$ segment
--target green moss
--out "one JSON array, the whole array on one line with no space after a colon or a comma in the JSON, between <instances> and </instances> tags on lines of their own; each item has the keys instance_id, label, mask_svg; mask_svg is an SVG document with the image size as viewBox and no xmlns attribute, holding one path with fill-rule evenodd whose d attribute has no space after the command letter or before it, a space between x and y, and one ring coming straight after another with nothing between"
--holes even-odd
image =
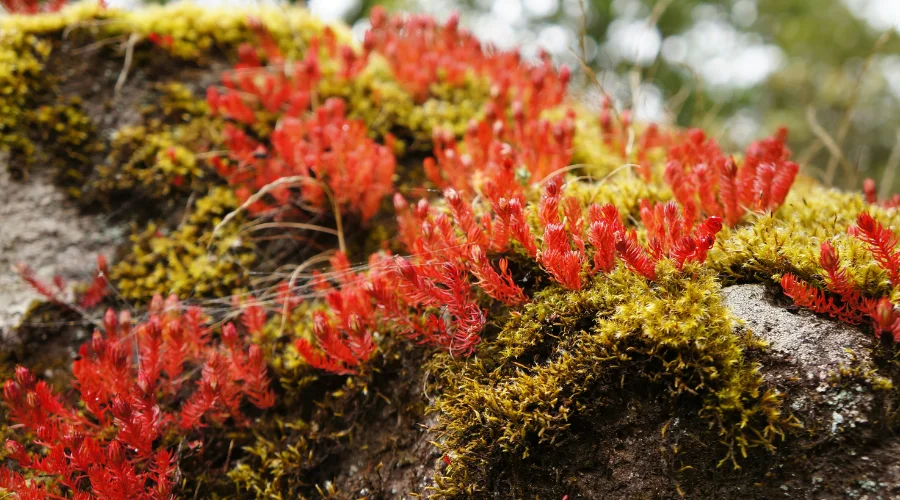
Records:
<instances>
[{"instance_id":1,"label":"green moss","mask_svg":"<svg viewBox=\"0 0 900 500\"><path fill-rule=\"evenodd\" d=\"M239 218L221 228L214 239L211 231L226 215L238 206L234 193L225 188L215 188L205 197L198 199L192 212L178 229L168 234L151 222L146 229L132 235L132 248L111 270L110 276L122 297L133 302L146 303L157 293L164 295L175 294L181 298L224 297L246 291L249 278L249 269L256 260L255 247L240 236L241 222Z\"/></svg>"},{"instance_id":2,"label":"green moss","mask_svg":"<svg viewBox=\"0 0 900 500\"><path fill-rule=\"evenodd\" d=\"M43 65L50 53L51 45L48 41L40 39L33 35L17 31L0 30L0 89L4 89L0 93L0 151L9 153L9 166L23 174L33 160L34 146L28 135L29 130L33 128L28 112L32 104L30 94L46 86Z\"/></svg>"},{"instance_id":3,"label":"green moss","mask_svg":"<svg viewBox=\"0 0 900 500\"><path fill-rule=\"evenodd\" d=\"M123 192L149 200L179 204L191 193L204 193L217 178L206 166L202 152L217 148L221 142L220 131L223 125L220 119L212 117L204 100L196 98L188 88L176 82L156 85L156 101L142 108L143 123L139 125L122 127L115 132L111 141L109 153L104 163L97 166L86 188L95 200L107 205L112 197Z\"/></svg>"},{"instance_id":4,"label":"green moss","mask_svg":"<svg viewBox=\"0 0 900 500\"><path fill-rule=\"evenodd\" d=\"M272 439L261 432L257 432L255 442L243 450L247 453L247 458L237 464L228 473L228 477L232 480L239 491L246 492L259 498L283 499L283 491L295 491L310 485L303 481L303 471L308 471L317 465L309 442L313 437L313 429L303 421L287 422L277 420L274 425L280 436L294 436L289 442L283 443Z\"/></svg>"},{"instance_id":5,"label":"green moss","mask_svg":"<svg viewBox=\"0 0 900 500\"><path fill-rule=\"evenodd\" d=\"M789 196L784 205L774 214L751 217L748 223L729 231L726 227L718 238L716 245L709 253L709 265L727 281L747 280L769 282L779 282L783 273L791 272L806 280L821 282L822 269L819 263L819 248L822 241L830 238L842 257L851 277L861 289L874 296L889 293L891 289L886 276L860 241L847 235L847 230L856 220L856 216L863 211L870 211L873 216L888 227L898 227L900 216L896 211L888 211L869 205L857 194L800 183Z\"/></svg>"},{"instance_id":6,"label":"green moss","mask_svg":"<svg viewBox=\"0 0 900 500\"><path fill-rule=\"evenodd\" d=\"M96 130L91 120L83 110L81 100L77 98L70 98L56 104L41 106L26 113L24 119L34 127L34 139L43 145L39 158L44 166L50 167L58 184L66 187L73 198L79 198L82 194L81 189L85 176L85 166L90 164L92 155L100 151L101 146L96 136Z\"/></svg>"},{"instance_id":7,"label":"green moss","mask_svg":"<svg viewBox=\"0 0 900 500\"><path fill-rule=\"evenodd\" d=\"M699 415L719 432L723 446L723 461L734 460L756 446L771 448L791 424L780 412L781 398L774 390L765 387L755 365L747 359L746 350L760 346L758 342L733 330L734 320L722 301L714 273L694 266L681 274L662 264L658 283L649 283L620 267L607 277L596 278L587 290L573 292L550 288L540 291L520 315L512 317L495 340L484 345L478 357L467 361L438 356L432 367L440 376L443 393L434 408L440 413L441 432L439 444L453 461L438 479L438 492L447 496L475 492L483 480L559 441L573 422L605 401L597 389L623 377L640 377L665 387L673 398L699 398Z\"/></svg>"},{"instance_id":8,"label":"green moss","mask_svg":"<svg viewBox=\"0 0 900 500\"><path fill-rule=\"evenodd\" d=\"M490 85L485 79L468 74L460 87L441 82L433 84L430 88L429 98L414 109L404 124L420 142L424 142L426 149L430 150L432 132L436 128L448 130L458 138L464 134L469 121L482 119L485 105L490 99Z\"/></svg>"},{"instance_id":9,"label":"green moss","mask_svg":"<svg viewBox=\"0 0 900 500\"><path fill-rule=\"evenodd\" d=\"M613 204L626 219L640 220L640 201L645 199L653 203L670 201L672 194L668 187L661 183L648 183L644 180L632 169L622 169L614 173L610 173L602 179L595 179L591 182L569 182L566 186L566 194L577 198L585 206L595 203L602 205L608 203Z\"/></svg>"},{"instance_id":10,"label":"green moss","mask_svg":"<svg viewBox=\"0 0 900 500\"><path fill-rule=\"evenodd\" d=\"M367 65L360 74L348 81L338 77L333 70L329 72L327 63L323 68L323 77L318 90L322 97L342 97L348 104L349 117L365 121L371 134L376 137L383 137L389 132L409 143L411 150L430 151L433 129L440 128L449 130L459 137L463 135L470 120L479 120L483 116L484 108L490 97L487 80L470 75L459 85L436 83L431 86L428 99L418 104L395 78L387 61L377 54L371 54Z\"/></svg>"}]
</instances>

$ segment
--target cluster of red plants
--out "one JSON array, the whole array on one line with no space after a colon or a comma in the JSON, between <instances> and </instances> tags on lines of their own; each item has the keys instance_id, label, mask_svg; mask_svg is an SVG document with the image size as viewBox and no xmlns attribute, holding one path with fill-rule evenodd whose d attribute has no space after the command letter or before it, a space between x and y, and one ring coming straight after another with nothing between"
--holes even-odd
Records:
<instances>
[{"instance_id":1,"label":"cluster of red plants","mask_svg":"<svg viewBox=\"0 0 900 500\"><path fill-rule=\"evenodd\" d=\"M512 196L510 190L522 191L522 185L529 180L540 181L570 165L575 127L574 112L570 110L560 122L552 124L549 120L527 118L519 101L512 104L512 122L507 123L503 115L493 103L489 103L485 118L481 122L470 121L461 145L450 132L438 129L433 134L433 148L434 158L427 158L423 165L427 178L440 189L453 188L469 197L479 190L491 200ZM523 172L528 178L520 178Z\"/></svg>"},{"instance_id":2,"label":"cluster of red plants","mask_svg":"<svg viewBox=\"0 0 900 500\"><path fill-rule=\"evenodd\" d=\"M822 242L820 249L820 263L825 272L824 279L828 294L818 288L812 286L790 273L784 274L781 284L786 295L792 298L797 305L807 308L817 313L822 313L851 324L860 324L868 320L873 324L876 337L880 337L883 332L889 332L895 342L900 342L900 316L889 296L878 298L865 297L857 285L853 282L845 268L841 266L839 252L828 240ZM887 274L891 284L896 289L900 284L900 252L896 249L898 241L892 230L883 226L868 213L864 212L857 217L857 223L847 231L866 245L876 262Z\"/></svg>"},{"instance_id":3,"label":"cluster of red plants","mask_svg":"<svg viewBox=\"0 0 900 500\"><path fill-rule=\"evenodd\" d=\"M686 212L720 216L728 226L735 226L748 211L773 211L783 204L799 170L797 163L789 161L791 153L786 146L787 130L781 127L775 135L754 143L747 147L743 161L739 167L733 159L724 155L715 140L707 138L704 132L698 129L689 130L683 139L670 146L665 173L665 178L676 198Z\"/></svg>"},{"instance_id":4,"label":"cluster of red plants","mask_svg":"<svg viewBox=\"0 0 900 500\"><path fill-rule=\"evenodd\" d=\"M525 63L517 52L494 51L460 28L455 16L442 25L427 17L388 17L381 7L374 8L362 55L338 43L330 30L312 42L303 61L289 62L262 24L250 22L262 52L247 44L238 48L239 61L206 96L211 112L228 120L224 133L228 156L211 160L215 170L232 186L251 214L281 217L332 205L366 222L377 213L385 196L392 194L402 257L385 252L373 254L364 272L354 270L343 252L331 258L331 271L313 279L324 305L312 312L312 338L297 339L293 345L310 366L336 374L357 374L377 350L377 332L387 332L460 355L474 353L487 320L485 296L496 306L518 307L530 299L514 276L513 267L539 268L554 282L572 291L582 289L588 279L614 270L619 262L644 279L656 281L658 263L667 259L679 271L689 262L703 263L724 222L733 227L748 210L772 210L782 204L797 172L781 132L748 148L740 168L698 130L677 138L650 126L639 137L636 150L641 175L651 180L647 150L669 146L666 178L678 200L664 204L641 201L640 215L647 237L641 241L613 204L584 206L576 198L564 195L562 173L571 163L576 118L571 110L557 123L541 118L542 112L563 103L570 70L554 68L545 53L537 63ZM34 438L7 442L8 454L19 466L0 469L0 485L24 498L169 498L178 479L177 456L170 445L199 427L228 421L245 426L250 405L263 410L274 404L263 353L255 343L246 348L236 326L226 323L216 339L203 310L155 297L146 320L133 327L129 314L106 313L103 326L81 350L73 366L75 400L62 399L23 367L4 385L3 396L11 419ZM442 130L434 130L434 156L422 165L428 180L444 192L437 202L409 202L392 187L396 164L390 135L382 145L369 138L364 122L348 119L344 101L317 97L324 56L339 79L356 77L373 51L387 58L399 82L419 101L426 100L434 83L462 84L469 74L489 80L493 88L483 121L472 121L461 140ZM897 337L900 321L891 307L865 299L851 288L831 247L829 279L843 303L823 302L822 293L786 276L798 299L860 323L867 314ZM624 157L633 138L630 113L624 112L614 121L608 100L600 113L601 140ZM900 282L894 236L860 218L858 235L872 247L877 259L893 267L892 283ZM100 304L107 290L105 259L100 261L94 281L81 296L81 309ZM268 316L259 305L241 306L242 330L259 337ZM20 274L49 300L62 303L64 283L46 284L25 266ZM287 314L303 302L284 283L278 297ZM544 186L538 203L526 202L527 185ZM150 35L152 43L172 45L172 37Z\"/></svg>"},{"instance_id":5,"label":"cluster of red plants","mask_svg":"<svg viewBox=\"0 0 900 500\"><path fill-rule=\"evenodd\" d=\"M45 1L35 0L0 0L0 4L7 13L14 14L20 14L31 15L46 12L56 12L60 10L68 4L68 0L49 0ZM105 9L105 0L99 0L99 6Z\"/></svg>"},{"instance_id":6,"label":"cluster of red plants","mask_svg":"<svg viewBox=\"0 0 900 500\"><path fill-rule=\"evenodd\" d=\"M270 189L267 199L261 199L247 207L251 214L272 214L301 201L315 208L321 208L329 201L366 221L377 212L382 199L393 190L393 177L396 166L391 136L383 146L368 138L365 122L347 119L344 101L330 98L320 105L316 103L316 88L321 78L320 53L341 62L340 77L349 79L364 66L365 60L347 47L338 45L332 31L326 30L322 38L312 42L305 59L288 68L278 47L265 30L261 28L257 32L270 66L264 66L255 48L245 44L239 48L240 60L233 70L223 75L223 89L209 87L206 100L213 114L220 114L237 123L225 126L225 142L229 152L228 159L214 158L213 164L219 174L235 187L239 200L245 201L262 188L282 178L291 178L297 181ZM261 113L279 120L270 138L271 145L256 140L242 127L256 124ZM300 199L294 194L299 186Z\"/></svg>"},{"instance_id":7,"label":"cluster of red plants","mask_svg":"<svg viewBox=\"0 0 900 500\"><path fill-rule=\"evenodd\" d=\"M344 252L337 252L330 262L332 270L327 277L317 273L316 289L323 294L328 309L313 312L313 327L316 345L303 338L297 339L294 344L298 351L311 366L338 374L351 374L357 372L357 367L367 361L376 349L373 336L376 323L375 306L370 299L366 288L368 281L365 275L353 271ZM291 296L289 288L285 287L282 292L281 301L289 307L299 305L302 299L296 299ZM332 285L327 278L331 278L338 286Z\"/></svg>"},{"instance_id":8,"label":"cluster of red plants","mask_svg":"<svg viewBox=\"0 0 900 500\"><path fill-rule=\"evenodd\" d=\"M18 463L17 468L0 468L0 486L24 498L55 498L170 499L177 472L174 452L164 444L199 427L229 419L242 426L249 423L241 408L245 400L258 408L269 408L274 401L262 352L255 343L246 351L234 325L226 324L222 329L221 342L216 342L202 310L195 307L183 308L174 297L164 302L158 295L151 303L148 319L133 326L129 313L106 312L103 332L96 330L91 341L82 345L72 367L78 404L68 405L43 381L38 381L26 368L18 367L14 378L5 382L2 396L11 420L34 437L28 446L12 439L6 443L8 455Z\"/></svg>"},{"instance_id":9,"label":"cluster of red plants","mask_svg":"<svg viewBox=\"0 0 900 500\"><path fill-rule=\"evenodd\" d=\"M525 63L518 51L500 51L484 46L473 34L459 27L459 16L455 13L442 25L430 16L422 15L403 16L399 15L389 16L383 7L377 6L372 9L370 16L371 29L365 34L364 47L366 53L377 52L387 59L398 81L420 102L427 98L432 84L442 82L458 85L462 84L468 74L483 77L492 83L491 95L499 109L507 109L510 102L521 101L530 117L537 118L542 110L558 105L563 101L570 76L570 70L564 66L556 71L548 53L542 52L537 63Z\"/></svg>"},{"instance_id":10,"label":"cluster of red plants","mask_svg":"<svg viewBox=\"0 0 900 500\"><path fill-rule=\"evenodd\" d=\"M329 201L348 212L358 215L364 223L379 210L382 199L393 191L393 177L396 166L396 159L392 151L393 145L390 136L384 146L368 138L365 123L347 119L344 102L332 97L306 118L284 117L271 135L271 149L249 137L242 129L228 125L225 132L230 161L215 158L214 164L219 174L234 186L239 200L245 201L264 187L284 178L297 179L289 185L276 186L267 193L271 201L260 199L247 207L251 214L277 214L280 209L289 208L293 202L302 202L316 208L327 206ZM299 199L295 193L297 183L301 195Z\"/></svg>"},{"instance_id":11,"label":"cluster of red plants","mask_svg":"<svg viewBox=\"0 0 900 500\"><path fill-rule=\"evenodd\" d=\"M490 200L491 209L477 216L477 207L450 188L443 195L448 210L440 210L423 199L411 207L401 195L395 195L400 240L410 256L372 255L367 273L353 273L343 254L333 262L336 287L323 281L318 288L326 293L327 312L316 312L314 326L318 347L300 339L296 347L312 366L338 373L353 373L373 352L372 332L389 331L463 355L473 352L487 318L473 292L476 287L491 298L511 307L528 301L523 289L515 282L505 257L492 263L488 256L507 252L515 242L561 286L580 290L585 276L614 270L617 258L635 272L651 280L656 279L656 264L663 259L671 259L679 270L687 261L703 262L722 225L720 217L712 216L696 226L694 217L683 218L674 202L652 206L644 201L641 213L648 232L648 247L639 244L635 230L627 231L614 205L591 205L586 216L578 199L562 196L562 177L556 176L549 181L536 208L540 227L537 232L528 224L523 196Z\"/></svg>"}]
</instances>

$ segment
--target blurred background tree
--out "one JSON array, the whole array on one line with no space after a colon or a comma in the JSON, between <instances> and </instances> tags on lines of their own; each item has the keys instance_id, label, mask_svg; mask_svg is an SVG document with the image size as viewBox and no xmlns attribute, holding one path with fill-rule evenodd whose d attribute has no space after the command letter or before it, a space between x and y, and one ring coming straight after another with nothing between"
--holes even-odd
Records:
<instances>
[{"instance_id":1,"label":"blurred background tree","mask_svg":"<svg viewBox=\"0 0 900 500\"><path fill-rule=\"evenodd\" d=\"M893 175L900 161L900 39L893 30L900 26L900 0L388 0L309 0L308 6L325 19L344 19L360 37L367 27L366 15L374 4L386 5L389 9L429 13L442 19L454 11L461 12L463 25L500 48L520 47L528 57L543 48L578 72L581 58L594 69L604 89L620 107L633 107L637 118L713 129L725 147L737 148L783 124L791 130L791 145L807 173L827 183L857 190L866 176L875 178L883 195L900 190L900 176ZM600 92L582 76L584 102L599 104ZM226 4L250 0L197 0L204 4ZM135 3L135 0L106 0L111 5Z\"/></svg>"}]
</instances>

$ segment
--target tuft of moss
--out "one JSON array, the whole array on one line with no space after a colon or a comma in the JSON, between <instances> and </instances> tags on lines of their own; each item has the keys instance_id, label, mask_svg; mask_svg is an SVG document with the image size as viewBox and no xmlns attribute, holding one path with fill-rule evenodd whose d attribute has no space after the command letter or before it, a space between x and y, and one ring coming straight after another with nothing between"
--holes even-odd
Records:
<instances>
[{"instance_id":1,"label":"tuft of moss","mask_svg":"<svg viewBox=\"0 0 900 500\"><path fill-rule=\"evenodd\" d=\"M52 105L44 105L28 111L25 118L36 128L36 136L44 146L42 159L53 171L56 182L68 188L69 194L74 198L79 198L82 193L81 188L85 177L84 166L90 164L91 156L101 150L101 146L96 136L96 130L91 120L83 110L80 98L74 97Z\"/></svg>"},{"instance_id":2,"label":"tuft of moss","mask_svg":"<svg viewBox=\"0 0 900 500\"><path fill-rule=\"evenodd\" d=\"M462 361L439 355L430 368L439 375L442 394L432 409L440 414L440 439L438 443L453 462L436 478L438 494L451 496L476 493L483 480L515 466L546 447L562 441L573 422L604 405L603 390L624 377L639 377L665 388L671 398L692 398L699 401L699 415L718 431L723 447L723 462L745 455L750 447L772 449L775 441L784 437L792 421L781 413L781 395L764 385L757 366L748 360L747 351L762 346L752 336L736 332L733 318L723 303L715 273L694 265L681 274L665 264L659 267L659 281L652 284L619 266L611 275L596 277L588 288L574 292L552 287L539 291L519 315L513 315L500 331L496 339L483 345L477 358Z\"/></svg>"},{"instance_id":3,"label":"tuft of moss","mask_svg":"<svg viewBox=\"0 0 900 500\"><path fill-rule=\"evenodd\" d=\"M123 298L141 304L148 303L154 294L175 295L182 299L191 298L223 297L245 292L249 282L249 269L257 259L254 245L241 237L241 222L240 217L222 227L214 238L213 230L238 204L235 194L226 188L216 187L205 196L197 200L191 213L180 227L168 234L153 222L131 237L132 245L127 254L111 268L110 277Z\"/></svg>"},{"instance_id":4,"label":"tuft of moss","mask_svg":"<svg viewBox=\"0 0 900 500\"><path fill-rule=\"evenodd\" d=\"M30 94L46 86L43 70L43 65L51 51L50 41L40 39L35 35L16 30L8 31L0 29L0 88L4 89L0 94L0 151L8 153L10 167L17 170L19 175L24 175L27 168L33 160L35 148L28 136L28 131L33 128L29 113L32 104Z\"/></svg>"},{"instance_id":5,"label":"tuft of moss","mask_svg":"<svg viewBox=\"0 0 900 500\"><path fill-rule=\"evenodd\" d=\"M155 91L159 93L156 102L146 105L142 110L143 124L122 127L113 134L108 155L103 164L97 165L85 187L94 202L109 204L111 198L124 193L160 203L178 203L192 193L205 193L217 177L210 172L202 158L203 152L217 147L221 143L220 132L222 124L220 119L211 117L205 100L196 98L188 88L176 81L156 85Z\"/></svg>"},{"instance_id":6,"label":"tuft of moss","mask_svg":"<svg viewBox=\"0 0 900 500\"><path fill-rule=\"evenodd\" d=\"M783 273L790 272L810 282L820 283L823 270L819 262L819 248L822 241L830 239L840 253L843 262L853 264L847 267L850 276L861 289L874 296L890 293L891 289L886 276L860 241L847 235L848 228L854 224L859 213L868 210L875 218L888 227L899 227L900 214L868 205L859 194L843 192L814 185L800 184L789 196L784 205L775 214L757 215L748 224L732 229L724 228L708 258L709 265L718 272L724 281L746 281L779 282Z\"/></svg>"}]
</instances>

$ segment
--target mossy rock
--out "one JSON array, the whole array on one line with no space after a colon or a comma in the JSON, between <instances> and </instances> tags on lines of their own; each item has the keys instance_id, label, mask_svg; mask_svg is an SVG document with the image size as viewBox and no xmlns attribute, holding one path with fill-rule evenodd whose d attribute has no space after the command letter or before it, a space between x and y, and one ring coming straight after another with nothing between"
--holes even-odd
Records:
<instances>
[{"instance_id":1,"label":"mossy rock","mask_svg":"<svg viewBox=\"0 0 900 500\"><path fill-rule=\"evenodd\" d=\"M265 247L247 236L251 228L236 196L205 162L221 147L222 118L210 116L202 93L234 59L234 48L254 38L246 11L216 12L185 5L105 12L81 4L58 15L0 20L0 79L10 91L0 98L0 143L15 171L52 168L57 182L89 208L135 224L131 240L122 242L110 275L113 290L107 304L140 311L155 293L174 294L188 301L211 306L220 321L230 317L237 302L256 294L273 317L259 341L278 384L279 406L255 414L252 429L216 428L217 438L202 453L184 452L182 494L213 498L394 498L406 495L489 498L738 498L795 495L813 498L900 494L896 431L900 362L893 346L876 342L865 328L846 327L792 307L773 285L787 272L822 285L817 244L832 239L857 286L873 297L890 290L886 277L859 242L845 235L859 211L868 210L885 226L900 227L897 211L870 206L857 194L826 189L806 179L799 180L785 205L773 214L752 214L739 226L721 231L705 266L661 264L652 284L621 266L574 292L557 286L517 245L506 256L530 303L510 309L478 296L491 315L476 355L461 359L378 332L378 353L360 374L340 376L311 371L291 345L296 338L312 338L310 312L325 307L310 285L310 302L282 323L275 291L255 285L258 272L274 276L337 244L325 238ZM420 167L436 126L462 137L470 120L483 117L490 83L469 74L461 85L434 84L426 100L418 103L396 80L386 61L375 56L356 79L344 82L325 62L319 96L346 99L349 117L365 121L373 138L400 137L398 190L418 195L429 190ZM573 164L565 189L583 205L611 202L627 218L626 225L639 228L639 200L669 201L673 193L661 182L665 151L652 151L649 183L630 166L638 157L618 154L598 140L596 119L577 107ZM68 381L59 368L103 311L63 311L45 304L33 308L28 317L42 323L67 322L73 327L50 331L22 326L0 362L3 371L20 362ZM325 26L300 8L257 12L287 57L300 57ZM348 252L355 256L395 245L388 200L369 228L347 222ZM249 132L265 136L276 122L274 116ZM132 49L135 62L123 78L124 56ZM195 441L166 436L183 451ZM172 37L171 43L155 45L149 34ZM349 43L349 30L340 26L335 36ZM564 112L561 107L545 113L551 121Z\"/></svg>"}]
</instances>

